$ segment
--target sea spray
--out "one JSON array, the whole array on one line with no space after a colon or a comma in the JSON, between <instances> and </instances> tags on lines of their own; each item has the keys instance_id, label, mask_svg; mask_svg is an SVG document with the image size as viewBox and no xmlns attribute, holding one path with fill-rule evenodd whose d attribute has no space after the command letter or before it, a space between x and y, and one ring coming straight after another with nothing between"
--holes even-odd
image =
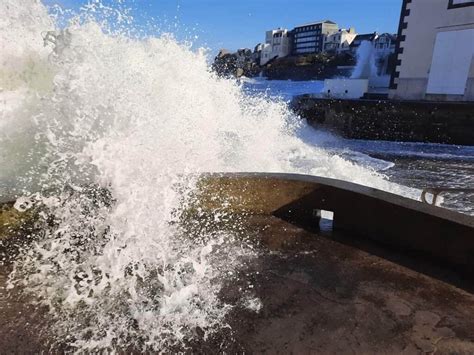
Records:
<instances>
[{"instance_id":1,"label":"sea spray","mask_svg":"<svg viewBox=\"0 0 474 355\"><path fill-rule=\"evenodd\" d=\"M2 78L16 78L2 81L2 104L6 108L2 117L0 140L2 194L35 195L35 204L42 212L41 232L34 237L35 241L16 262L9 285L13 289L23 289L51 311L51 335L60 343L81 351L127 349L162 351L185 345L195 337L205 337L226 327L225 316L234 305L220 301L219 292L256 253L253 244L242 237L237 220L232 228L190 228L183 222L183 212L191 203L197 175L206 172L231 171L292 172L334 177L405 194L409 191L387 181L377 172L352 163L313 144L307 144L301 139L310 129L291 113L283 102L245 94L236 82L219 78L209 71L205 51L194 52L168 35L138 39L128 31L113 31L93 16L79 16L64 28L59 29L40 2L29 0L19 2L7 0L1 3L3 16L17 27L11 34L3 21L0 32L18 38L17 47L2 51ZM39 65L27 66L32 74L24 75L24 67L10 64L27 60L25 55ZM93 13L104 17L97 2ZM195 221L205 223L205 217L196 214ZM255 304L261 304L251 295L245 295ZM107 9L106 14L118 14Z\"/></svg>"},{"instance_id":2,"label":"sea spray","mask_svg":"<svg viewBox=\"0 0 474 355\"><path fill-rule=\"evenodd\" d=\"M368 41L363 41L358 48L356 53L357 63L351 75L351 79L369 79L369 86L373 88L383 88L388 89L390 79L390 75L379 73L381 70L379 61L384 61L383 54L377 53L372 42Z\"/></svg>"},{"instance_id":3,"label":"sea spray","mask_svg":"<svg viewBox=\"0 0 474 355\"><path fill-rule=\"evenodd\" d=\"M352 79L368 79L377 76L377 70L375 62L374 51L374 47L372 42L368 41L362 41L356 53L357 63L355 67L351 76Z\"/></svg>"}]
</instances>

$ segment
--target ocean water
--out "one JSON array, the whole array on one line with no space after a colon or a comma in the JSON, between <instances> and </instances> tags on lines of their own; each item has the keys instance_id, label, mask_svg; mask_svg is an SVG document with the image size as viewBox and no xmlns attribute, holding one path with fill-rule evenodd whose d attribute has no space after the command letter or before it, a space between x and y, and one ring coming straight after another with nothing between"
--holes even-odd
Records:
<instances>
[{"instance_id":1,"label":"ocean water","mask_svg":"<svg viewBox=\"0 0 474 355\"><path fill-rule=\"evenodd\" d=\"M247 261L257 256L254 246L228 231L208 231L204 228L193 233L179 225L183 210L191 203L197 175L206 172L289 172L337 178L374 187L416 199L420 191L391 179L387 172L397 164L346 144L338 138L310 128L289 110L285 101L269 92L250 92L238 82L219 78L209 70L206 52L175 41L171 33L156 37L133 37L133 19L120 9L114 9L95 1L76 14L69 12L67 21L57 12L53 15L39 0L1 0L0 7L0 200L17 199L17 207L22 210L27 202L42 209L41 231L29 247L22 249L9 278L8 288L26 293L35 304L49 307L52 338L79 352L133 348L141 350L164 351L181 346L197 337L206 337L227 327L225 316L236 304L226 303L218 297L225 281L231 280ZM240 303L260 304L249 292Z\"/></svg>"},{"instance_id":2,"label":"ocean water","mask_svg":"<svg viewBox=\"0 0 474 355\"><path fill-rule=\"evenodd\" d=\"M295 96L310 93L320 93L323 89L324 85L324 81L319 81L315 80L309 81L274 80L268 80L265 78L258 78L245 78L241 79L244 90L251 95L266 95L273 98L280 99L284 101L290 101Z\"/></svg>"}]
</instances>

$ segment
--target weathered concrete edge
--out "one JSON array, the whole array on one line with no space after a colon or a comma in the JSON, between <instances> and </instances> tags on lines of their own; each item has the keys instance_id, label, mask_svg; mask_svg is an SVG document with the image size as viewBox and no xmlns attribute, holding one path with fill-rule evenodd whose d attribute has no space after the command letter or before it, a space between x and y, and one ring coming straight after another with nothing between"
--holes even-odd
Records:
<instances>
[{"instance_id":1,"label":"weathered concrete edge","mask_svg":"<svg viewBox=\"0 0 474 355\"><path fill-rule=\"evenodd\" d=\"M320 209L334 212L333 228L342 231L350 238L355 240L362 237L384 245L389 248L398 250L403 253L420 253L436 261L463 274L474 275L474 217L432 206L413 200L375 189L343 181L302 175L285 174L247 173L225 174L207 174L202 176L201 195L202 208L211 212L220 206L227 211L233 213L244 212L262 214L271 214L289 221L311 228L317 227L318 221L312 217Z\"/></svg>"},{"instance_id":2,"label":"weathered concrete edge","mask_svg":"<svg viewBox=\"0 0 474 355\"><path fill-rule=\"evenodd\" d=\"M209 173L196 175L199 180L197 195L197 206L211 212L220 209L225 209L232 213L255 213L275 216L313 227L317 227L318 219L313 217L315 210L326 210L334 212L334 228L346 231L349 238L357 238L363 236L391 247L423 253L474 274L474 217L426 204L384 191L344 181L327 178L304 175L275 173Z\"/></svg>"},{"instance_id":3,"label":"weathered concrete edge","mask_svg":"<svg viewBox=\"0 0 474 355\"><path fill-rule=\"evenodd\" d=\"M239 179L245 178L268 179L274 179L325 185L340 189L354 192L361 195L378 199L402 207L411 209L468 226L474 228L474 216L463 214L447 209L423 203L419 201L374 188L354 183L336 179L301 174L285 173L271 173L249 172L240 172L238 173L208 173L199 175L201 179L214 179L218 178Z\"/></svg>"}]
</instances>

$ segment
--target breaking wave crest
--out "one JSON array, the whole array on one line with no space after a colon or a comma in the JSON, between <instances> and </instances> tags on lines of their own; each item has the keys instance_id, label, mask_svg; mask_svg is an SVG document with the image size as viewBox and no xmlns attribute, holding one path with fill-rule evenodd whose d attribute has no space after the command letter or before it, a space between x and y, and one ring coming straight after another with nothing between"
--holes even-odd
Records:
<instances>
[{"instance_id":1,"label":"breaking wave crest","mask_svg":"<svg viewBox=\"0 0 474 355\"><path fill-rule=\"evenodd\" d=\"M84 11L94 16L78 15L62 29L42 4L33 0L3 0L0 4L0 43L0 99L3 110L0 122L0 196L23 196L16 202L19 209L27 199L39 207L43 220L31 246L23 251L10 277L9 288L21 287L50 309L53 334L76 350L122 349L161 350L184 345L196 336L204 337L226 327L225 316L233 306L220 300L219 293L225 280L231 280L249 259L256 255L252 244L237 236L237 228L223 229L201 228L197 230L182 225L184 206L189 205L198 174L206 172L296 172L343 179L403 194L410 194L405 188L391 183L375 171L350 162L313 144L306 144L301 138L309 128L290 112L285 103L245 93L235 81L218 78L209 70L205 50L192 51L188 45L179 43L170 35L137 39L129 35L130 31L112 31L101 21L94 20L96 14L121 16L124 26L132 26L124 15L96 3Z\"/></svg>"}]
</instances>

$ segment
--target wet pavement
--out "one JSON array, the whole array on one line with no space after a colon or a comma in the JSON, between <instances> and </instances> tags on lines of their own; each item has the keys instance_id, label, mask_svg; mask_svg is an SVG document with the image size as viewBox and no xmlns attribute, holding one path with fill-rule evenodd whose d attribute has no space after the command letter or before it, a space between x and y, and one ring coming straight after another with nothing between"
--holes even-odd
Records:
<instances>
[{"instance_id":1,"label":"wet pavement","mask_svg":"<svg viewBox=\"0 0 474 355\"><path fill-rule=\"evenodd\" d=\"M330 221L324 221L322 231L306 230L272 216L245 216L246 236L251 236L258 247L259 255L242 270L237 281L225 282L220 296L224 302L236 305L226 320L230 327L205 340L198 336L183 349L174 349L190 352L305 353L413 353L428 352L451 353L474 353L474 298L472 281L460 278L450 271L433 265L429 261L386 250L378 246L331 231ZM48 315L45 308L36 308L21 294L9 294L4 287L8 270L8 264L0 270L0 349L4 352L28 353L49 350ZM262 305L260 311L251 310L239 301L247 295L260 298ZM63 349L61 345L56 345L56 350Z\"/></svg>"}]
</instances>

